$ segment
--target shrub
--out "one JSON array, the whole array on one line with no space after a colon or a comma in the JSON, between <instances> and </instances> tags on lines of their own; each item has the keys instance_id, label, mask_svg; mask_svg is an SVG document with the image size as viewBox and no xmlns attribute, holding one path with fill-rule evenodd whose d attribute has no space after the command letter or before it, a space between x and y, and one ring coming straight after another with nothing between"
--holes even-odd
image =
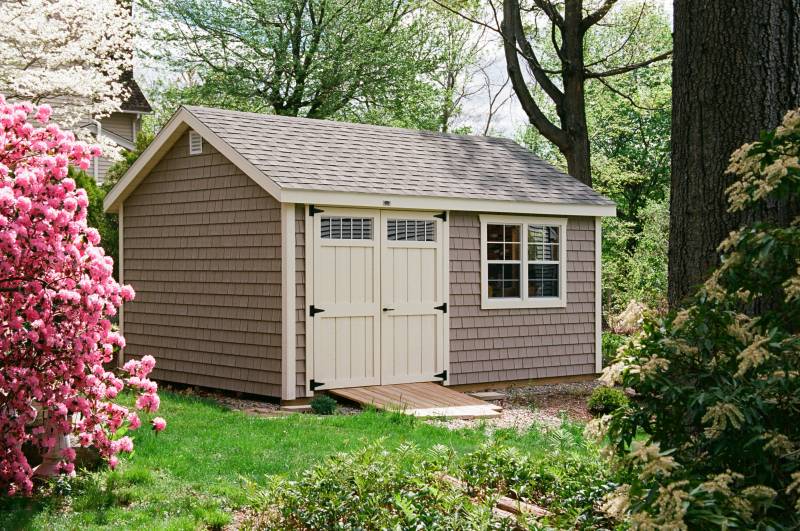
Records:
<instances>
[{"instance_id":1,"label":"shrub","mask_svg":"<svg viewBox=\"0 0 800 531\"><path fill-rule=\"evenodd\" d=\"M602 344L603 366L608 366L617 356L617 351L625 342L628 338L628 336L611 332L602 332Z\"/></svg>"},{"instance_id":2,"label":"shrub","mask_svg":"<svg viewBox=\"0 0 800 531\"><path fill-rule=\"evenodd\" d=\"M594 417L610 414L621 408L625 407L629 401L625 394L622 390L611 387L602 386L593 390L591 395L588 400L588 410Z\"/></svg>"},{"instance_id":3,"label":"shrub","mask_svg":"<svg viewBox=\"0 0 800 531\"><path fill-rule=\"evenodd\" d=\"M332 456L322 463L305 472L297 483L276 478L266 491L258 492L252 502L259 509L260 517L253 527L275 529L448 529L457 530L503 528L499 519L491 513L492 499L481 503L474 503L467 494L443 479L441 474L453 454L442 446L429 451L422 451L412 446L403 446L392 452L385 451L380 444L372 444L356 452Z\"/></svg>"},{"instance_id":4,"label":"shrub","mask_svg":"<svg viewBox=\"0 0 800 531\"><path fill-rule=\"evenodd\" d=\"M337 401L328 395L320 394L313 398L310 404L312 410L315 414L322 415L330 415L334 414L337 408Z\"/></svg>"},{"instance_id":5,"label":"shrub","mask_svg":"<svg viewBox=\"0 0 800 531\"><path fill-rule=\"evenodd\" d=\"M142 392L136 401L138 409L157 410L159 402L155 383L146 378L156 361L150 356L126 364L125 371L131 376L124 381L103 367L124 344L124 337L112 330L111 320L124 300L131 300L134 294L130 286L120 286L112 277L112 260L99 245L99 231L86 225L88 196L68 175L69 164L85 170L92 158L100 155L99 148L87 146L53 124L38 129L28 121L35 108L29 104L8 105L0 95L0 203L0 385L0 493L31 492L33 471L22 449L26 445L31 446L66 473L73 472L76 453L73 448L59 449L59 441L73 434L83 447L93 446L115 467L118 452L132 452L133 442L124 432L141 424L135 413L113 402L126 383ZM36 108L34 117L41 125L49 121L50 109L45 105ZM81 414L77 422L72 421L75 413ZM29 426L38 417L43 422Z\"/></svg>"},{"instance_id":6,"label":"shrub","mask_svg":"<svg viewBox=\"0 0 800 531\"><path fill-rule=\"evenodd\" d=\"M663 319L646 318L643 334L625 348L615 364L606 369L604 379L635 389L636 394L630 406L591 426L607 432L619 464L633 476L607 503L607 510L641 528L797 528L800 524L800 424L797 420L800 402L800 218L784 225L758 222L734 232L720 246L721 264L683 309ZM763 206L763 202L787 201L796 206L800 200L800 110L788 112L780 128L735 151L729 170L741 178L727 190L732 212Z\"/></svg>"}]
</instances>

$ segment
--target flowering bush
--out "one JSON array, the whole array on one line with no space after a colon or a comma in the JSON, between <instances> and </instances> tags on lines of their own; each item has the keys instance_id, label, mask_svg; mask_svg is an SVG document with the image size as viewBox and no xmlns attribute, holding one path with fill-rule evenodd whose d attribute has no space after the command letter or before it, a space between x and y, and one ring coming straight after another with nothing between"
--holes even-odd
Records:
<instances>
[{"instance_id":1,"label":"flowering bush","mask_svg":"<svg viewBox=\"0 0 800 531\"><path fill-rule=\"evenodd\" d=\"M608 500L607 509L640 529L793 528L800 526L800 268L800 216L787 226L760 222L733 232L720 246L722 262L687 307L664 319L646 318L643 333L621 349L617 362L607 369L604 378L633 389L636 395L628 407L602 419L595 427L609 436L617 461L633 479ZM780 199L796 206L800 200L800 112L790 111L777 131L763 134L761 140L734 152L729 170L741 179L727 190L731 211L743 211L763 201ZM643 432L649 437L646 441L634 439Z\"/></svg>"},{"instance_id":2,"label":"flowering bush","mask_svg":"<svg viewBox=\"0 0 800 531\"><path fill-rule=\"evenodd\" d=\"M103 367L124 344L124 337L113 331L110 319L124 300L131 300L135 295L130 286L120 286L112 277L112 261L99 246L100 234L86 224L88 197L68 175L69 164L85 169L92 158L100 155L99 148L76 142L73 135L47 123L50 115L50 107L7 103L0 95L0 493L31 492L33 472L22 450L25 442L38 448L44 456L56 454L61 471L72 472L75 452L72 448L57 449L59 439L73 434L81 446L93 446L115 467L118 452L131 452L132 440L117 431L137 428L141 424L136 413L112 402L126 383L141 392L136 407L154 412L159 406L156 384L147 378L156 362L151 356L128 362L124 368L128 375L125 382ZM45 127L36 127L28 121L32 116ZM40 413L44 422L29 426Z\"/></svg>"}]
</instances>

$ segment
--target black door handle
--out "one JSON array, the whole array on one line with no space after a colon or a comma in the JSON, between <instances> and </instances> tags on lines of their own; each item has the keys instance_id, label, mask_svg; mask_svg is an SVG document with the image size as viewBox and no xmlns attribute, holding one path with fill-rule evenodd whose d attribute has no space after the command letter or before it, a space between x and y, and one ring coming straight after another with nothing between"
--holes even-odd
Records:
<instances>
[{"instance_id":1,"label":"black door handle","mask_svg":"<svg viewBox=\"0 0 800 531\"><path fill-rule=\"evenodd\" d=\"M387 307L383 308L383 311L386 312L390 311L394 311L394 308L390 308Z\"/></svg>"}]
</instances>

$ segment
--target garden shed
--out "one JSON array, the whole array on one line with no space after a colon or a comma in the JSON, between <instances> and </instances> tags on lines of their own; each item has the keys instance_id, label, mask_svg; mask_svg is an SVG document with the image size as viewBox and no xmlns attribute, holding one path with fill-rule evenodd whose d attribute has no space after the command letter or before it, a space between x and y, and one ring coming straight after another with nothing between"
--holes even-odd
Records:
<instances>
[{"instance_id":1,"label":"garden shed","mask_svg":"<svg viewBox=\"0 0 800 531\"><path fill-rule=\"evenodd\" d=\"M105 199L105 210L120 214L120 280L133 286L138 296L121 311L120 325L128 342L123 357L151 354L158 359L154 377L166 381L278 397L286 401L311 396L315 390L415 382L439 382L462 389L544 379L578 379L593 375L601 369L600 218L615 215L614 203L507 139L438 133L195 107L181 107Z\"/></svg>"}]
</instances>

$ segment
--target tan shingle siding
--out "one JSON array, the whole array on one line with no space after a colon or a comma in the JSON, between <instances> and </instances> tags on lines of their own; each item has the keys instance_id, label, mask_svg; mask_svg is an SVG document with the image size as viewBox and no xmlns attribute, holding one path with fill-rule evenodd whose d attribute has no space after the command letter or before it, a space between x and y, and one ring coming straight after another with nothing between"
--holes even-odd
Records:
<instances>
[{"instance_id":1,"label":"tan shingle siding","mask_svg":"<svg viewBox=\"0 0 800 531\"><path fill-rule=\"evenodd\" d=\"M570 218L568 222L567 277L567 308L534 309L482 310L480 306L480 224L478 214L455 212L450 216L450 384L468 384L523 379L593 374L595 357L594 218Z\"/></svg>"},{"instance_id":2,"label":"tan shingle siding","mask_svg":"<svg viewBox=\"0 0 800 531\"><path fill-rule=\"evenodd\" d=\"M274 396L280 395L281 341L280 204L205 142L203 155L188 156L188 138L185 134L124 203L124 278L137 292L137 299L125 305L126 356L152 354L158 360L153 377L169 381Z\"/></svg>"}]
</instances>

